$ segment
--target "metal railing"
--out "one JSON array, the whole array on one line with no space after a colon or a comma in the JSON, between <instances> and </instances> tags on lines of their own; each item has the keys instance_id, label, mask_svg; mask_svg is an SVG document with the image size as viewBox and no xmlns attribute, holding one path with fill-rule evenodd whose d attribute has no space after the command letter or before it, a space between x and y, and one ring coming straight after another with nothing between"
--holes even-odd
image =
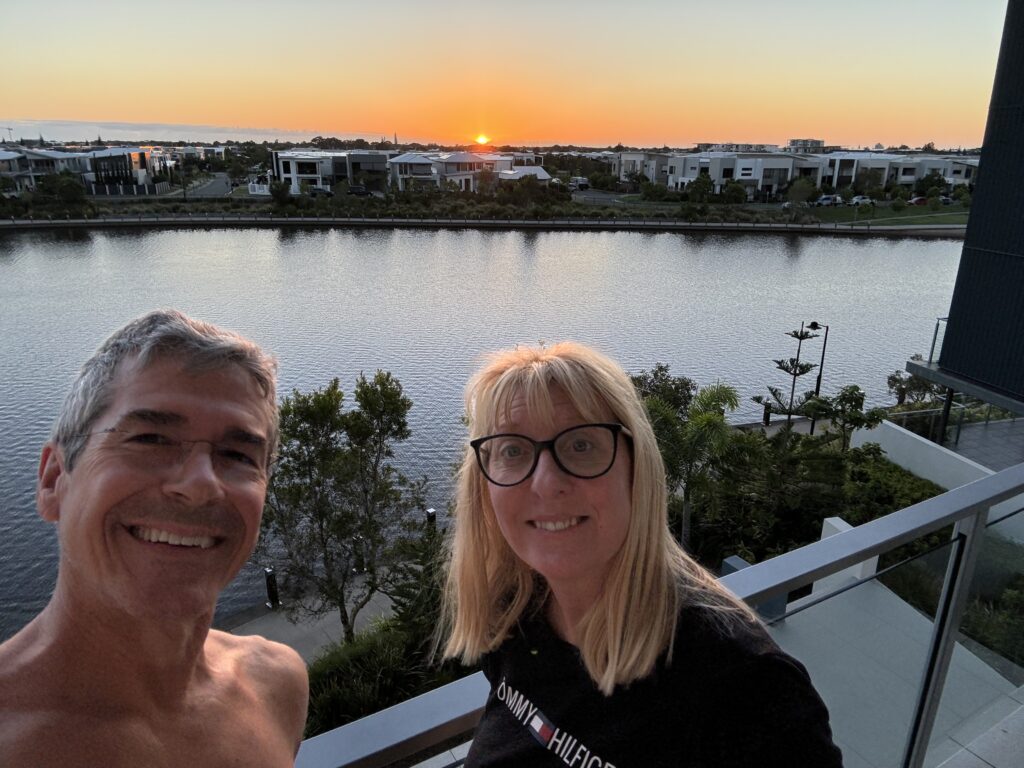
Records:
<instances>
[{"instance_id":1,"label":"metal railing","mask_svg":"<svg viewBox=\"0 0 1024 768\"><path fill-rule=\"evenodd\" d=\"M953 524L951 547L923 673L901 763L902 768L922 768L963 613L989 510L996 504L1024 493L1024 463L865 524L723 577L721 582L748 604L759 604L794 591ZM488 689L487 681L478 673L304 742L295 764L300 768L383 768L393 762L424 751L473 728L482 712Z\"/></svg>"},{"instance_id":2,"label":"metal railing","mask_svg":"<svg viewBox=\"0 0 1024 768\"><path fill-rule=\"evenodd\" d=\"M928 358L928 363L930 364L937 361L940 354L948 317L939 317L936 321L932 342Z\"/></svg>"}]
</instances>

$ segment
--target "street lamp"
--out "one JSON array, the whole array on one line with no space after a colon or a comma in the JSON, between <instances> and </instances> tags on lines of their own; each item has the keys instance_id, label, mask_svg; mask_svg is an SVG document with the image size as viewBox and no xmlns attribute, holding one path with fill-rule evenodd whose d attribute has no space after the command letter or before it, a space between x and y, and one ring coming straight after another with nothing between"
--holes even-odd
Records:
<instances>
[{"instance_id":1,"label":"street lamp","mask_svg":"<svg viewBox=\"0 0 1024 768\"><path fill-rule=\"evenodd\" d=\"M815 397L820 396L823 368L827 343L829 327L827 324L820 324L816 321L812 321L807 326L807 328L816 332L822 328L825 330L818 375L816 380ZM812 417L809 433L813 435L816 420Z\"/></svg>"}]
</instances>

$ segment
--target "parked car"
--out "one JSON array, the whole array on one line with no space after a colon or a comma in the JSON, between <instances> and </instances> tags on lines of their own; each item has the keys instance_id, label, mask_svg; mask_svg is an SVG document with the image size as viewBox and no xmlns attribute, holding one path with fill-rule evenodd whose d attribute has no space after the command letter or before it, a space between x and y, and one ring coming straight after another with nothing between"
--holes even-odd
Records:
<instances>
[{"instance_id":1,"label":"parked car","mask_svg":"<svg viewBox=\"0 0 1024 768\"><path fill-rule=\"evenodd\" d=\"M348 187L348 194L359 196L366 196L370 194L365 185L353 184Z\"/></svg>"},{"instance_id":2,"label":"parked car","mask_svg":"<svg viewBox=\"0 0 1024 768\"><path fill-rule=\"evenodd\" d=\"M800 209L805 208L809 208L811 204L807 202L795 202L787 201L782 203L782 210L789 210L795 208Z\"/></svg>"},{"instance_id":3,"label":"parked car","mask_svg":"<svg viewBox=\"0 0 1024 768\"><path fill-rule=\"evenodd\" d=\"M850 206L870 205L874 206L874 202L869 196L863 195L859 195L852 197L849 203Z\"/></svg>"},{"instance_id":4,"label":"parked car","mask_svg":"<svg viewBox=\"0 0 1024 768\"><path fill-rule=\"evenodd\" d=\"M952 205L955 201L950 197L941 195L939 199L942 205Z\"/></svg>"},{"instance_id":5,"label":"parked car","mask_svg":"<svg viewBox=\"0 0 1024 768\"><path fill-rule=\"evenodd\" d=\"M815 201L814 205L818 207L839 206L843 204L841 196L834 194L830 195L822 195Z\"/></svg>"},{"instance_id":6,"label":"parked car","mask_svg":"<svg viewBox=\"0 0 1024 768\"><path fill-rule=\"evenodd\" d=\"M915 196L906 202L908 205L912 205L923 206L928 204L929 200L927 197L921 196Z\"/></svg>"},{"instance_id":7,"label":"parked car","mask_svg":"<svg viewBox=\"0 0 1024 768\"><path fill-rule=\"evenodd\" d=\"M333 191L329 189L321 187L311 186L308 190L309 197L333 197L334 195Z\"/></svg>"}]
</instances>

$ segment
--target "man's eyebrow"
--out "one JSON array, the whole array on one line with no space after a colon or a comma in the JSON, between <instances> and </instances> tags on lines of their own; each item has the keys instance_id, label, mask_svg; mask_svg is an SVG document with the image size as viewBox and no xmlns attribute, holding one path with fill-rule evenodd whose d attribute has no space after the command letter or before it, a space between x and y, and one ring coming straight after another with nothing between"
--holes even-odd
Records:
<instances>
[{"instance_id":1,"label":"man's eyebrow","mask_svg":"<svg viewBox=\"0 0 1024 768\"><path fill-rule=\"evenodd\" d=\"M148 409L137 409L124 414L118 421L118 427L137 422L159 426L181 426L188 423L188 419L183 415L171 412ZM226 441L231 441L261 446L266 446L268 442L267 438L261 435L239 427L233 427L226 430L222 439Z\"/></svg>"},{"instance_id":2,"label":"man's eyebrow","mask_svg":"<svg viewBox=\"0 0 1024 768\"><path fill-rule=\"evenodd\" d=\"M224 435L224 440L246 443L258 446L265 446L268 442L266 438L260 435L241 428L231 428L226 431Z\"/></svg>"},{"instance_id":3,"label":"man's eyebrow","mask_svg":"<svg viewBox=\"0 0 1024 768\"><path fill-rule=\"evenodd\" d=\"M181 425L187 423L187 419L183 416L179 414L171 412L148 409L137 409L124 414L118 421L119 426L126 423L139 422L156 425L163 426Z\"/></svg>"}]
</instances>

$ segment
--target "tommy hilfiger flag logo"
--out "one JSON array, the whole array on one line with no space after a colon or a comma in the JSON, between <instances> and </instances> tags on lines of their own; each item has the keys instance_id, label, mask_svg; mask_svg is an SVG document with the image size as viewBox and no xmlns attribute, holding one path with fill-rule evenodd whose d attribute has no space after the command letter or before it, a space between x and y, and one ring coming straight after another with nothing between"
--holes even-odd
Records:
<instances>
[{"instance_id":1,"label":"tommy hilfiger flag logo","mask_svg":"<svg viewBox=\"0 0 1024 768\"><path fill-rule=\"evenodd\" d=\"M533 703L520 692L509 686L503 677L495 692L496 697L505 704L514 718L527 728L537 742L545 749L556 754L565 763L573 768L615 768L614 764L607 762L594 753L573 736L557 727L543 715Z\"/></svg>"},{"instance_id":2,"label":"tommy hilfiger flag logo","mask_svg":"<svg viewBox=\"0 0 1024 768\"><path fill-rule=\"evenodd\" d=\"M556 729L538 710L529 723L529 727L534 736L546 748L556 730Z\"/></svg>"}]
</instances>

